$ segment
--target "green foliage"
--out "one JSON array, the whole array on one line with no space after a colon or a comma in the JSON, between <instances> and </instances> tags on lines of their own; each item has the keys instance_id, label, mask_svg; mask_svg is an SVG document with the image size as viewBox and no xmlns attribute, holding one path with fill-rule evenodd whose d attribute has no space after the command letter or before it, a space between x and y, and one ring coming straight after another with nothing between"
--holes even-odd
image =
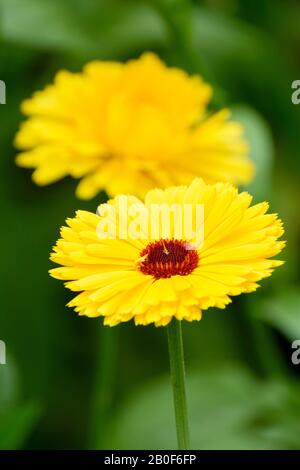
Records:
<instances>
[{"instance_id":1,"label":"green foliage","mask_svg":"<svg viewBox=\"0 0 300 470\"><path fill-rule=\"evenodd\" d=\"M269 324L277 329L290 340L300 339L300 294L298 289L290 287L287 289L278 291L275 295L270 298L263 298L258 305L257 315Z\"/></svg>"},{"instance_id":2,"label":"green foliage","mask_svg":"<svg viewBox=\"0 0 300 470\"><path fill-rule=\"evenodd\" d=\"M253 181L246 189L254 196L254 200L258 202L264 199L269 200L271 195L272 181L272 172L274 147L270 130L262 116L255 110L245 106L235 106L233 109L232 118L243 125L246 138L250 148L250 155L255 167L255 173Z\"/></svg>"},{"instance_id":3,"label":"green foliage","mask_svg":"<svg viewBox=\"0 0 300 470\"><path fill-rule=\"evenodd\" d=\"M76 0L42 0L1 0L2 12L2 30L4 39L19 43L23 43L36 48L67 52L88 58L95 57L111 59L136 50L154 47L167 39L166 29L160 17L152 7L142 2L123 0L87 0L83 2Z\"/></svg>"},{"instance_id":4,"label":"green foliage","mask_svg":"<svg viewBox=\"0 0 300 470\"><path fill-rule=\"evenodd\" d=\"M40 413L39 405L29 402L21 402L19 398L19 386L14 366L11 363L10 357L8 360L8 364L0 366L0 449L17 449L22 447L30 435L34 426L35 426Z\"/></svg>"},{"instance_id":5,"label":"green foliage","mask_svg":"<svg viewBox=\"0 0 300 470\"><path fill-rule=\"evenodd\" d=\"M122 325L118 332L120 345L114 344L96 319L79 318L65 306L71 295L46 273L51 266L48 255L64 220L78 208L92 210L107 197L103 194L89 202L77 201L74 196L76 182L67 179L47 188L38 188L30 181L30 172L14 166L13 138L21 120L19 106L22 99L52 80L55 71L61 68L79 69L87 59L125 60L146 50L154 50L170 64L184 67L191 72L201 74L215 85L214 109L225 105L233 109L233 118L243 123L256 167L256 177L248 189L257 201L271 199L272 209L283 216L288 244L282 256L288 262L247 302L242 298L225 311L209 310L199 324L184 325L186 362L193 372L189 374L188 389L193 447L202 449L299 448L299 366L293 366L290 359L290 342L300 338L299 259L299 196L300 107L291 105L291 82L299 77L300 36L299 29L300 5L291 0L284 2L260 1L208 2L178 0L0 0L0 78L7 83L7 104L0 107L1 130L0 134L1 286L3 292L0 314L0 339L5 341L17 364L18 375L9 358L8 365L0 365L0 448L82 448L86 447L141 448L175 448L175 434L170 384L166 374L168 370L167 349L164 329L144 328ZM103 365L102 354L109 355L109 362ZM279 363L284 365L278 378L276 367ZM229 367L223 365L233 361L240 365Z\"/></svg>"},{"instance_id":6,"label":"green foliage","mask_svg":"<svg viewBox=\"0 0 300 470\"><path fill-rule=\"evenodd\" d=\"M293 412L300 412L300 405L295 399L299 391L299 387L293 388L276 381L260 382L244 368L223 366L223 369L199 370L188 376L188 395L191 430L191 449L268 449L297 448L300 425ZM174 424L173 407L170 399L171 387L169 377L147 384L137 391L123 404L112 432L114 440L107 439L107 448L168 449L176 448L176 438Z\"/></svg>"}]
</instances>

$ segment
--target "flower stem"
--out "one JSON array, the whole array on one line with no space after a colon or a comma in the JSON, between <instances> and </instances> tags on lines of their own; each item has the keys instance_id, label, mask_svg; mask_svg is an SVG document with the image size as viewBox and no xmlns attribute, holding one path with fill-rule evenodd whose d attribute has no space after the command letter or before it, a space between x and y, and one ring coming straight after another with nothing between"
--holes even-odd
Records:
<instances>
[{"instance_id":1,"label":"flower stem","mask_svg":"<svg viewBox=\"0 0 300 470\"><path fill-rule=\"evenodd\" d=\"M186 393L184 357L182 335L181 322L175 319L174 318L167 327L169 352L170 366L174 402L176 426L178 445L178 450L189 450L189 434L188 417Z\"/></svg>"},{"instance_id":2,"label":"flower stem","mask_svg":"<svg viewBox=\"0 0 300 470\"><path fill-rule=\"evenodd\" d=\"M92 399L90 431L88 438L88 449L102 449L107 436L105 434L108 427L112 404L115 396L116 382L118 364L119 340L119 329L115 327L113 328L102 326L100 339L98 347L98 361L96 365L94 389Z\"/></svg>"}]
</instances>

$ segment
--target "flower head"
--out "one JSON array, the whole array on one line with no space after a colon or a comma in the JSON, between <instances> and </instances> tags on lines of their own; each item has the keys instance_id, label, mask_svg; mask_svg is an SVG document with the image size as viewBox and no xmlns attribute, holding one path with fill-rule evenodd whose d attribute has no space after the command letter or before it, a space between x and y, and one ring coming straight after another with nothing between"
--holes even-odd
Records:
<instances>
[{"instance_id":1,"label":"flower head","mask_svg":"<svg viewBox=\"0 0 300 470\"><path fill-rule=\"evenodd\" d=\"M251 178L253 167L247 156L248 149L242 135L242 126L229 120L229 113L226 109L209 116L206 108L211 96L211 87L203 82L199 76L188 76L184 71L174 68L169 68L152 53L146 53L138 59L124 63L94 61L86 65L82 73L58 72L53 84L36 93L22 104L22 112L29 117L22 125L16 137L16 146L22 151L17 157L17 164L34 169L33 180L40 185L45 185L69 175L80 180L77 190L78 197L88 200L104 188L110 196L130 192L143 197L148 190L154 187L166 187L176 184L187 184L196 176L201 176L208 182L227 181L235 183L246 182Z\"/></svg>"},{"instance_id":2,"label":"flower head","mask_svg":"<svg viewBox=\"0 0 300 470\"><path fill-rule=\"evenodd\" d=\"M68 226L61 229L61 237L54 248L51 259L62 266L49 271L53 277L66 281L66 287L79 294L68 304L80 314L92 317L104 316L104 323L110 326L133 319L138 324L167 325L174 316L179 320L200 320L201 311L213 306L223 308L231 301L230 297L246 292L256 291L260 280L271 275L274 267L281 265L281 261L269 259L281 251L285 242L277 240L283 233L282 223L275 214L266 214L269 205L265 202L251 206L251 196L246 192L239 193L230 183L207 184L196 178L189 186L170 187L164 190L153 189L148 192L143 202L132 196L119 196L100 206L96 214L79 210L74 218L66 220Z\"/></svg>"}]
</instances>

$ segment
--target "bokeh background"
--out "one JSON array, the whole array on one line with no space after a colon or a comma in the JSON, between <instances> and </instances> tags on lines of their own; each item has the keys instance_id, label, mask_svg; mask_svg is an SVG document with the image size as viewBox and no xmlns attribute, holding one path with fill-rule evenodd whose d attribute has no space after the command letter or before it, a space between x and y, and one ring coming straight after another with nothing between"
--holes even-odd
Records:
<instances>
[{"instance_id":1,"label":"bokeh background","mask_svg":"<svg viewBox=\"0 0 300 470\"><path fill-rule=\"evenodd\" d=\"M291 341L300 339L299 244L300 240L299 201L300 107L291 103L291 82L300 78L300 3L296 0L205 0L0 0L0 78L7 84L7 105L0 105L0 144L1 282L0 337L7 345L7 365L0 365L0 448L67 449L101 448L112 449L163 449L176 447L165 329L127 324L111 329L102 327L101 320L78 317L64 306L71 297L62 284L48 277L48 255L67 216L72 216L77 208L94 211L98 203L105 200L105 193L88 202L76 201L74 194L76 181L67 179L46 188L38 188L30 181L30 172L15 166L13 142L14 135L22 118L19 109L21 100L51 81L55 72L62 68L78 71L90 59L127 60L149 50L155 51L170 65L180 66L192 73L200 73L216 87L212 110L224 105L232 108L234 117L243 123L257 167L257 176L250 188L256 200L270 200L272 210L280 213L285 223L288 244L282 256L287 261L256 293L235 298L232 306L224 310L207 310L202 321L183 325L188 379L188 391L193 449L300 449L300 367L291 363Z\"/></svg>"}]
</instances>

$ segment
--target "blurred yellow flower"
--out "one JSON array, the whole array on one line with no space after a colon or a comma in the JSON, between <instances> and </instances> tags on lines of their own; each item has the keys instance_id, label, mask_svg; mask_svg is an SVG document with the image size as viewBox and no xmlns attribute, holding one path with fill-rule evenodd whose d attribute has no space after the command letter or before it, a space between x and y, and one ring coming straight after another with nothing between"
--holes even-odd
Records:
<instances>
[{"instance_id":1,"label":"blurred yellow flower","mask_svg":"<svg viewBox=\"0 0 300 470\"><path fill-rule=\"evenodd\" d=\"M277 240L283 233L282 223L275 214L266 214L268 207L266 202L250 206L252 198L247 192L240 193L229 183L206 184L200 179L195 179L190 186L171 187L165 190L153 189L147 193L143 202L132 196L119 196L99 206L98 215L84 211L78 211L75 218L66 220L68 227L61 228L61 235L51 255L51 260L63 266L51 270L50 274L57 279L68 281L65 285L71 290L80 292L68 305L74 308L79 314L91 317L104 316L104 323L111 326L134 319L136 325L153 323L157 326L168 324L174 316L178 320L200 320L202 310L212 307L224 308L231 301L230 296L256 291L260 279L270 276L275 266L282 265L281 261L268 259L280 252L285 243ZM187 212L182 211L183 216L174 223L176 211L169 211L169 217L150 218L151 232L159 235L152 236L140 230L139 236L130 235L129 222L133 222L135 212L143 207L147 214L153 206L185 209L190 208ZM187 229L183 237L178 238L179 220L186 228L188 212L195 220L197 208L201 205L204 209L204 242L199 244L197 233L201 226L194 230L195 224ZM109 223L105 234L103 220L108 208L113 208L118 230L120 225L127 224L121 239L119 229L113 237ZM120 208L120 198L125 198L128 208L128 214ZM170 231L165 239L167 225Z\"/></svg>"},{"instance_id":2,"label":"blurred yellow flower","mask_svg":"<svg viewBox=\"0 0 300 470\"><path fill-rule=\"evenodd\" d=\"M58 72L53 84L36 93L22 104L22 112L29 117L22 125L16 137L15 144L22 152L17 157L17 165L35 169L32 180L39 185L46 185L69 175L80 180L77 190L77 196L88 200L104 188L110 196L129 192L142 197L152 187L167 187L174 184L187 184L196 176L202 176L207 182L228 181L233 183L248 182L253 172L253 167L247 156L248 148L243 136L242 126L229 120L229 113L227 109L211 115L206 110L212 92L211 88L197 76L190 77L182 70L167 67L153 53L146 53L136 60L123 63L94 61L86 65L82 73Z\"/></svg>"}]
</instances>

